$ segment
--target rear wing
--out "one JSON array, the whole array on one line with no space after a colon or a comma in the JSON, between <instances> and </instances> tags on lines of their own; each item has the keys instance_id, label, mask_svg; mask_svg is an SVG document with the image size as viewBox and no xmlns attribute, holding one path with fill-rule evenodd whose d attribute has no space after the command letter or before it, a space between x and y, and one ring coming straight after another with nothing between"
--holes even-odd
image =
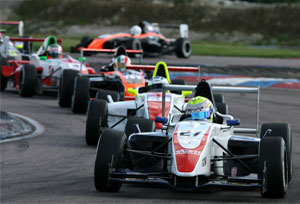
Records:
<instances>
[{"instance_id":1,"label":"rear wing","mask_svg":"<svg viewBox=\"0 0 300 204\"><path fill-rule=\"evenodd\" d=\"M81 57L83 60L84 52L91 52L100 53L113 54L115 53L117 49L94 49L81 47L77 49L79 50L81 54ZM132 50L126 49L126 52L130 54L135 54L139 55L140 59L140 63L142 63L143 55L143 50Z\"/></svg>"},{"instance_id":2,"label":"rear wing","mask_svg":"<svg viewBox=\"0 0 300 204\"><path fill-rule=\"evenodd\" d=\"M155 65L130 65L126 66L126 69L131 70L147 70L154 71L152 77L159 76L165 77L169 82L170 84L171 82L169 75L169 71L180 72L198 72L198 77L199 75L198 82L200 79L200 66L196 67L188 66L167 66L167 64L166 63L161 61L162 62L159 62Z\"/></svg>"},{"instance_id":3,"label":"rear wing","mask_svg":"<svg viewBox=\"0 0 300 204\"><path fill-rule=\"evenodd\" d=\"M12 41L25 42L44 42L45 39L43 38L26 38L18 37L20 38L16 37L11 37L8 39ZM57 39L57 43L62 44L62 40L63 39L59 38Z\"/></svg>"},{"instance_id":4,"label":"rear wing","mask_svg":"<svg viewBox=\"0 0 300 204\"><path fill-rule=\"evenodd\" d=\"M257 94L256 115L256 128L235 128L233 132L237 133L256 134L256 137L259 131L258 129L259 121L259 110L260 92L260 88L258 87L241 87L221 86L212 86L212 90L215 92L232 93L250 93ZM173 91L195 91L195 90L197 86L195 85L163 85L162 96L162 117L165 117L164 112L165 114L165 101L166 93L168 90Z\"/></svg>"},{"instance_id":5,"label":"rear wing","mask_svg":"<svg viewBox=\"0 0 300 204\"><path fill-rule=\"evenodd\" d=\"M23 36L24 32L24 25L23 21L0 21L0 25L18 25L18 28L19 36Z\"/></svg>"},{"instance_id":6,"label":"rear wing","mask_svg":"<svg viewBox=\"0 0 300 204\"><path fill-rule=\"evenodd\" d=\"M152 23L152 24L155 28L156 29L160 32L160 28L179 28L181 38L188 38L189 36L189 28L187 24L164 24L156 23Z\"/></svg>"}]
</instances>

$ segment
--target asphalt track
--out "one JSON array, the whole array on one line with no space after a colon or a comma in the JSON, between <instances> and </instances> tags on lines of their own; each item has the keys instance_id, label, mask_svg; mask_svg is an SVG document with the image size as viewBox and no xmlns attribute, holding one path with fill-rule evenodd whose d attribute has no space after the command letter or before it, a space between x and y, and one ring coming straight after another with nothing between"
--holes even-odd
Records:
<instances>
[{"instance_id":1,"label":"asphalt track","mask_svg":"<svg viewBox=\"0 0 300 204\"><path fill-rule=\"evenodd\" d=\"M262 199L258 190L245 191L224 189L211 192L202 192L188 193L176 192L171 189L151 186L123 185L119 193L105 193L96 191L93 182L93 176L95 153L95 147L90 147L85 144L84 136L86 116L73 114L69 108L58 108L57 98L50 96L35 96L31 98L22 98L14 91L1 92L1 110L17 113L31 118L42 124L45 128L44 133L37 137L23 140L0 144L1 158L0 168L1 176L1 185L0 189L1 197L0 203L214 203L218 202L239 203L300 203L299 189L300 181L300 130L299 121L300 109L299 90L292 89L268 88L261 89L260 122L286 122L292 126L293 134L293 179L289 186L288 193L284 199ZM255 96L242 94L225 94L226 100L229 106L229 112L241 120L241 127L255 127Z\"/></svg>"}]
</instances>

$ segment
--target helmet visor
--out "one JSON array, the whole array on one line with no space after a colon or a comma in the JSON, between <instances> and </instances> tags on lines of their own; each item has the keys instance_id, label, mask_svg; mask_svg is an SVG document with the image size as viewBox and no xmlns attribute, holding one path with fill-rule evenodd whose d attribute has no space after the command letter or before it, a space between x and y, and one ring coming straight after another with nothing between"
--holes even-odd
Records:
<instances>
[{"instance_id":1,"label":"helmet visor","mask_svg":"<svg viewBox=\"0 0 300 204\"><path fill-rule=\"evenodd\" d=\"M211 115L211 111L209 110L207 111L197 112L191 113L191 116L193 120L199 119L201 120L209 118Z\"/></svg>"}]
</instances>

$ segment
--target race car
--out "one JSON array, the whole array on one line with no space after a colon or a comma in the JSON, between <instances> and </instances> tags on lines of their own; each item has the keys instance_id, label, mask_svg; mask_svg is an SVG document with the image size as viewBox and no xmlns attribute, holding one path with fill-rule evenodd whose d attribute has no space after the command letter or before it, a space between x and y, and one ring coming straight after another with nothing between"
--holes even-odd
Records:
<instances>
[{"instance_id":1,"label":"race car","mask_svg":"<svg viewBox=\"0 0 300 204\"><path fill-rule=\"evenodd\" d=\"M86 74L95 74L95 70L87 66L87 64L81 62L69 56L64 56L60 44L62 39L57 39L53 36L49 36L45 39L31 38L10 38L11 41L38 42L43 42L37 53L26 55L31 59L27 61L11 60L5 57L1 57L1 78L5 80L1 80L1 90L5 90L6 86L10 85L18 90L21 96L30 97L36 93L41 94L44 90L57 91L60 86L65 87L59 91L58 97L60 106L70 106L74 81L75 78L78 73Z\"/></svg>"},{"instance_id":2,"label":"race car","mask_svg":"<svg viewBox=\"0 0 300 204\"><path fill-rule=\"evenodd\" d=\"M143 132L142 128L149 129L154 122L146 124L126 124L130 126L135 126L136 131L128 136L124 131L108 128L103 132L98 142L94 172L94 183L97 190L102 191L119 191L123 183L136 184L151 184L167 186L177 190L191 191L217 187L243 189L260 188L262 197L279 198L285 197L288 185L292 178L292 163L291 159L292 137L292 130L290 125L286 123L263 123L260 132L260 138L242 135L259 134L257 116L256 128L235 128L241 122L229 114L220 114L216 108L212 91L243 93L257 93L257 114L259 103L259 88L235 87L211 87L206 81L202 81L196 86L172 85L164 85L162 93L162 113L167 109L168 95L165 91L174 90L193 90L196 95L175 112L156 118L156 122L162 123L163 127L161 131ZM223 121L215 122L216 115L222 117Z\"/></svg>"},{"instance_id":3,"label":"race car","mask_svg":"<svg viewBox=\"0 0 300 204\"><path fill-rule=\"evenodd\" d=\"M188 25L184 24L177 25L169 24L160 24L150 23L146 21L141 21L139 25L135 25L130 29L130 33L122 33L108 34L100 35L94 39L90 37L86 36L82 38L80 43L75 47L71 47L71 52L79 52L81 47L93 49L112 49L120 46L124 46L128 49L138 50L142 49L145 56L150 56L155 57L163 55L171 54L175 53L177 57L184 58L189 58L192 53L192 48L191 43L188 38ZM180 28L180 33L181 37L176 39L170 39L163 36L159 31L159 27L171 27ZM90 52L85 54L91 54Z\"/></svg>"},{"instance_id":4,"label":"race car","mask_svg":"<svg viewBox=\"0 0 300 204\"><path fill-rule=\"evenodd\" d=\"M162 94L161 89L163 84L167 83L178 83L178 81L171 81L169 77L168 71L172 71L177 70L184 71L184 69L198 71L198 68L194 67L169 67L163 62L158 62L153 73L153 78L149 80L147 86L136 88L138 89L128 89L135 97L126 99L133 99L135 100L121 101L114 101L110 93L99 91L97 99L90 101L87 114L85 140L88 145L96 145L102 131L107 128L113 128L119 130L125 131L128 136L135 128L125 128L126 123L143 123L143 118L149 119L154 121L156 116L162 115ZM167 93L167 104L165 114L170 113L174 114L182 110L182 106L185 101L185 97L191 92L177 92L175 93ZM228 109L221 95L213 96L218 98L218 104L226 114ZM156 123L155 126L150 126L150 128L154 128L158 130L162 128L162 124ZM131 116L139 117L138 120L132 120ZM142 67L143 65L134 67L132 66L127 68L133 68ZM143 129L144 125L140 127L144 131L153 129ZM142 68L153 68L150 66L146 66Z\"/></svg>"}]
</instances>

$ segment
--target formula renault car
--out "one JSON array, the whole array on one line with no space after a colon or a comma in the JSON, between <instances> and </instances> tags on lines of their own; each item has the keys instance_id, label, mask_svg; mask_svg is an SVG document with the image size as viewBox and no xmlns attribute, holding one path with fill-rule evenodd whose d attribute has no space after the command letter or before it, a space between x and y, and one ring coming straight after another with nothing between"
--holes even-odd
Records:
<instances>
[{"instance_id":1,"label":"formula renault car","mask_svg":"<svg viewBox=\"0 0 300 204\"><path fill-rule=\"evenodd\" d=\"M240 121L229 115L220 114L217 109L212 112L213 117L218 116L223 118L222 122L211 121L207 119L193 119L184 112L187 106L182 107L175 103L180 108L175 113L171 113L166 117L157 117L155 121L163 123L162 131L146 132L140 131L144 124L136 125L136 132L128 135L122 131L110 128L105 130L101 136L98 143L95 163L94 182L96 189L100 191L118 191L123 183L140 184L159 184L173 188L177 190L190 191L214 187L251 188L260 188L262 197L284 197L287 191L287 187L292 178L292 163L291 159L292 133L290 125L285 123L272 123L262 124L259 138L240 135L244 134L258 133L258 116L256 128L236 128ZM162 113L167 109L168 97L167 90L195 90L195 96L202 96L208 99L214 104L214 99L212 95L212 90L219 91L240 93L245 92L258 94L257 108L259 104L259 88L227 87L210 87L204 80L196 86L164 85L162 95Z\"/></svg>"},{"instance_id":2,"label":"formula renault car","mask_svg":"<svg viewBox=\"0 0 300 204\"><path fill-rule=\"evenodd\" d=\"M83 37L80 43L75 47L71 47L71 52L79 52L81 47L93 49L112 49L120 46L124 46L128 49L138 50L141 49L143 50L145 56L149 56L156 57L162 55L171 54L175 53L177 57L184 58L189 58L192 53L192 47L190 42L188 39L188 25L184 24L179 25L165 24L152 24L146 21L142 21L137 25L133 26L131 29L131 33L123 33L107 34L101 35L94 39L87 36ZM180 28L180 33L181 37L177 39L169 39L163 36L159 31L159 27L171 27ZM90 52L85 54L91 54Z\"/></svg>"},{"instance_id":3,"label":"formula renault car","mask_svg":"<svg viewBox=\"0 0 300 204\"><path fill-rule=\"evenodd\" d=\"M20 38L11 38L9 40L37 42L44 42L37 53L27 55L30 59L26 61L14 60L10 60L1 57L1 77L4 79L1 84L1 89L5 90L7 84L8 84L17 89L21 96L30 97L36 93L41 94L46 90L49 91L58 91L60 86L59 99L59 104L62 106L70 106L74 81L75 78L78 73L86 74L95 74L95 70L87 66L87 64L81 62L69 56L63 56L61 48L58 43L62 43L60 39L57 40L54 36L50 36L44 39L30 38L26 39ZM55 48L53 52L49 54L49 48L51 47ZM7 82L11 81L11 83Z\"/></svg>"},{"instance_id":4,"label":"formula renault car","mask_svg":"<svg viewBox=\"0 0 300 204\"><path fill-rule=\"evenodd\" d=\"M136 97L132 98L127 97L128 101L115 101L112 97L111 92L98 91L96 99L90 101L88 108L85 137L87 145L96 145L101 133L107 128L113 128L118 130L125 131L128 136L135 130L131 125L141 123L141 131L160 130L163 126L159 123L157 123L153 126L151 121L154 121L156 116L162 115L162 84L153 84L150 79L151 86L148 84L147 86L136 89L129 88L128 90ZM182 107L185 102L185 96L191 94L191 92L183 92L167 93L166 100L167 100L166 105L165 114L178 114L178 112L182 111ZM194 67L169 67L163 62L158 62L154 71L152 80L158 77L165 79L168 83L177 84L182 83L182 81L171 81L169 77L168 71L181 70L179 71L190 70L198 71L198 68ZM227 106L224 102L224 97L220 95L213 95L218 101L217 105L222 109L222 112L227 113ZM143 68L151 68L151 66L147 66ZM137 68L132 66L129 68ZM148 123L150 118L150 125ZM133 115L136 118L132 118Z\"/></svg>"}]
</instances>

